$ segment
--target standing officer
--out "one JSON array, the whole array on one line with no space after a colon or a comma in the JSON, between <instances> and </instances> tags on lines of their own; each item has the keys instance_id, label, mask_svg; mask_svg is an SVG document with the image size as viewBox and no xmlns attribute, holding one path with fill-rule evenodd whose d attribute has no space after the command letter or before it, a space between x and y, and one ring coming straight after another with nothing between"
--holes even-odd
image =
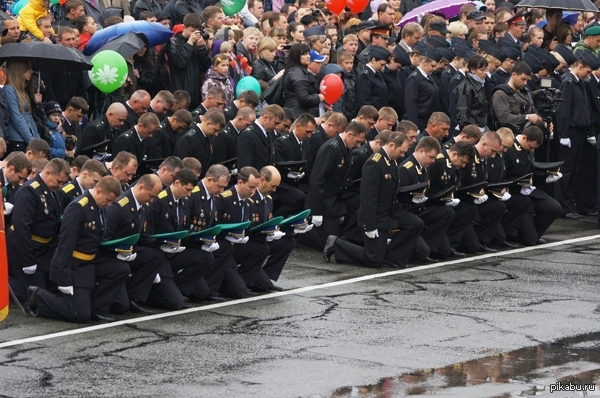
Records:
<instances>
[{"instance_id":1,"label":"standing officer","mask_svg":"<svg viewBox=\"0 0 600 398\"><path fill-rule=\"evenodd\" d=\"M59 293L52 293L42 288L34 286L29 287L24 308L29 315L82 323L91 319L104 320L113 320L104 316L100 313L107 313L109 305L124 286L130 269L124 264L117 268L117 272L110 278L98 277L93 261L99 249L106 219L103 209L111 204L121 192L121 185L117 179L109 175L99 180L96 186L87 191L66 207L60 233L60 240L56 251L52 259L50 270L50 279L58 285Z\"/></svg>"},{"instance_id":2,"label":"standing officer","mask_svg":"<svg viewBox=\"0 0 600 398\"><path fill-rule=\"evenodd\" d=\"M421 54L420 58L419 65L414 72L410 74L405 83L405 104L406 112L403 119L409 120L416 124L420 131L424 130L431 115L435 112L440 110L440 104L439 99L440 93L438 87L432 79L430 75L435 71L437 64L442 58L440 54L434 49L424 49Z\"/></svg>"},{"instance_id":3,"label":"standing officer","mask_svg":"<svg viewBox=\"0 0 600 398\"><path fill-rule=\"evenodd\" d=\"M11 228L7 232L7 248L9 263L10 286L20 300L25 300L27 288L31 286L46 288L50 263L58 242L59 223L62 212L54 192L68 180L70 169L67 163L61 159L52 159L37 176L24 184L15 194Z\"/></svg>"},{"instance_id":4,"label":"standing officer","mask_svg":"<svg viewBox=\"0 0 600 398\"><path fill-rule=\"evenodd\" d=\"M388 89L383 77L382 72L391 57L391 53L383 47L372 46L369 52L369 61L357 77L355 86L356 112L358 112L363 105L373 105L377 110L387 105L388 93Z\"/></svg>"},{"instance_id":5,"label":"standing officer","mask_svg":"<svg viewBox=\"0 0 600 398\"><path fill-rule=\"evenodd\" d=\"M409 146L409 142L404 134L399 132L392 132L386 145L368 159L363 169L364 182L361 186L361 204L359 210L359 222L364 232L364 248L335 235L329 236L324 251L324 255L327 259L335 252L336 262L354 264L374 268L378 268L388 265L405 267L413 248L423 229L424 225L419 218L408 213L397 201L396 191L399 182L398 167L396 160L404 154Z\"/></svg>"},{"instance_id":6,"label":"standing officer","mask_svg":"<svg viewBox=\"0 0 600 398\"><path fill-rule=\"evenodd\" d=\"M278 105L273 104L265 107L261 116L248 127L242 131L237 141L237 168L240 169L247 166L253 167L257 169L262 169L262 167L272 164L273 150L273 142L275 139L273 131L278 123L279 124L284 117L284 110Z\"/></svg>"},{"instance_id":7,"label":"standing officer","mask_svg":"<svg viewBox=\"0 0 600 398\"><path fill-rule=\"evenodd\" d=\"M57 191L56 195L62 209L65 209L73 200L82 195L85 191L93 188L97 184L99 180L107 174L107 171L104 165L100 162L96 160L90 159L82 166L79 175L73 180Z\"/></svg>"}]
</instances>

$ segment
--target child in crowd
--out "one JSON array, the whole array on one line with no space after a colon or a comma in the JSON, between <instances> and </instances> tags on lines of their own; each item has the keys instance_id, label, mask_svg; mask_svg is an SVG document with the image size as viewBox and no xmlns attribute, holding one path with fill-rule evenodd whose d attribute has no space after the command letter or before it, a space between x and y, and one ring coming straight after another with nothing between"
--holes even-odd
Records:
<instances>
[{"instance_id":1,"label":"child in crowd","mask_svg":"<svg viewBox=\"0 0 600 398\"><path fill-rule=\"evenodd\" d=\"M341 112L350 120L355 117L355 79L356 77L353 73L354 59L354 55L346 51L342 51L337 54L337 64L342 68L342 77L344 88L342 98L334 105L333 110L337 112Z\"/></svg>"},{"instance_id":2,"label":"child in crowd","mask_svg":"<svg viewBox=\"0 0 600 398\"><path fill-rule=\"evenodd\" d=\"M20 11L17 19L19 23L21 32L28 32L40 41L44 40L44 34L36 22L40 19L48 16L49 0L32 0L23 7Z\"/></svg>"},{"instance_id":3,"label":"child in crowd","mask_svg":"<svg viewBox=\"0 0 600 398\"><path fill-rule=\"evenodd\" d=\"M235 92L233 84L229 74L229 70L230 58L222 54L218 54L213 59L212 68L207 71L206 79L202 86L202 96L204 100L208 91L213 87L217 86L223 89L226 94L226 105L231 104L235 99Z\"/></svg>"},{"instance_id":4,"label":"child in crowd","mask_svg":"<svg viewBox=\"0 0 600 398\"><path fill-rule=\"evenodd\" d=\"M57 158L64 159L68 157L72 158L74 155L74 150L67 150L66 146L65 137L63 136L61 122L62 109L58 103L54 101L49 101L44 108L47 118L46 122L50 132L50 152L51 158Z\"/></svg>"}]
</instances>

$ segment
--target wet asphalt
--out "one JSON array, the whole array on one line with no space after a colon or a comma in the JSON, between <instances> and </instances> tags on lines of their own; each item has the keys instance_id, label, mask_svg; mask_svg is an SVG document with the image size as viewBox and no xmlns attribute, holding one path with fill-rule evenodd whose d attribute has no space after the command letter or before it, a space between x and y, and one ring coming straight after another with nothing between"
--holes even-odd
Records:
<instances>
[{"instance_id":1,"label":"wet asphalt","mask_svg":"<svg viewBox=\"0 0 600 398\"><path fill-rule=\"evenodd\" d=\"M557 381L594 382L600 379L600 263L600 238L586 241L438 267L282 295L195 312L0 348L0 396L17 397L390 397L405 396L506 397L550 394L549 385ZM319 253L300 247L295 250L278 284L289 290L386 272L393 269L374 270L323 262ZM84 326L43 319L26 318L12 306L10 316L0 324L0 343L74 329ZM558 220L546 236L549 242L600 234L595 217L577 221ZM576 393L555 393L549 396L574 397Z\"/></svg>"}]
</instances>

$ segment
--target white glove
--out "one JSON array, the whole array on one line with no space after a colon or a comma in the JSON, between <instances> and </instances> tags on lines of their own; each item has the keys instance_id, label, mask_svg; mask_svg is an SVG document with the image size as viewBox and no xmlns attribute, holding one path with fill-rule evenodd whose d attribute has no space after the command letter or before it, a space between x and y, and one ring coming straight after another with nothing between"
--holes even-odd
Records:
<instances>
[{"instance_id":1,"label":"white glove","mask_svg":"<svg viewBox=\"0 0 600 398\"><path fill-rule=\"evenodd\" d=\"M294 234L302 234L308 232L313 229L314 225L312 224L306 224L305 226L294 228Z\"/></svg>"},{"instance_id":2,"label":"white glove","mask_svg":"<svg viewBox=\"0 0 600 398\"><path fill-rule=\"evenodd\" d=\"M485 193L483 196L474 200L474 204L478 205L483 203L487 201L488 199L488 197Z\"/></svg>"},{"instance_id":3,"label":"white glove","mask_svg":"<svg viewBox=\"0 0 600 398\"><path fill-rule=\"evenodd\" d=\"M377 230L369 231L365 231L365 234L368 238L373 239L379 237L378 230L376 229Z\"/></svg>"},{"instance_id":4,"label":"white glove","mask_svg":"<svg viewBox=\"0 0 600 398\"><path fill-rule=\"evenodd\" d=\"M392 239L388 238L386 244L389 245L391 243Z\"/></svg>"},{"instance_id":5,"label":"white glove","mask_svg":"<svg viewBox=\"0 0 600 398\"><path fill-rule=\"evenodd\" d=\"M74 291L73 286L59 286L58 288L61 293L68 295L74 295Z\"/></svg>"},{"instance_id":6,"label":"white glove","mask_svg":"<svg viewBox=\"0 0 600 398\"><path fill-rule=\"evenodd\" d=\"M547 176L546 181L546 183L553 183L559 180L563 176L562 173L558 172L557 174L553 175L551 175Z\"/></svg>"},{"instance_id":7,"label":"white glove","mask_svg":"<svg viewBox=\"0 0 600 398\"><path fill-rule=\"evenodd\" d=\"M160 275L158 274L157 273L153 283L156 284L160 283L161 281Z\"/></svg>"},{"instance_id":8,"label":"white glove","mask_svg":"<svg viewBox=\"0 0 600 398\"><path fill-rule=\"evenodd\" d=\"M238 169L236 168L231 170L230 169L230 173L232 176L236 176L238 173Z\"/></svg>"},{"instance_id":9,"label":"white glove","mask_svg":"<svg viewBox=\"0 0 600 398\"><path fill-rule=\"evenodd\" d=\"M312 223L315 227L319 228L322 224L323 220L323 216L312 216Z\"/></svg>"},{"instance_id":10,"label":"white glove","mask_svg":"<svg viewBox=\"0 0 600 398\"><path fill-rule=\"evenodd\" d=\"M563 138L559 141L561 145L566 146L570 148L571 148L571 140L568 138Z\"/></svg>"},{"instance_id":11,"label":"white glove","mask_svg":"<svg viewBox=\"0 0 600 398\"><path fill-rule=\"evenodd\" d=\"M590 144L595 146L596 144L596 137L592 136L588 136L590 137L587 137L587 142L591 143Z\"/></svg>"},{"instance_id":12,"label":"white glove","mask_svg":"<svg viewBox=\"0 0 600 398\"><path fill-rule=\"evenodd\" d=\"M554 137L554 133L555 132L551 131L549 136L549 140L552 140Z\"/></svg>"},{"instance_id":13,"label":"white glove","mask_svg":"<svg viewBox=\"0 0 600 398\"><path fill-rule=\"evenodd\" d=\"M287 176L289 179L298 180L302 179L305 175L305 172L301 172L301 173L291 171L291 172L288 173Z\"/></svg>"},{"instance_id":14,"label":"white glove","mask_svg":"<svg viewBox=\"0 0 600 398\"><path fill-rule=\"evenodd\" d=\"M342 225L344 223L345 217L346 216L343 216L339 218L339 224Z\"/></svg>"},{"instance_id":15,"label":"white glove","mask_svg":"<svg viewBox=\"0 0 600 398\"><path fill-rule=\"evenodd\" d=\"M160 248L163 252L171 254L175 253L179 253L185 250L185 247L183 246L179 246L168 244L162 244L160 247Z\"/></svg>"},{"instance_id":16,"label":"white glove","mask_svg":"<svg viewBox=\"0 0 600 398\"><path fill-rule=\"evenodd\" d=\"M216 242L209 245L205 243L204 243L201 248L203 250L210 253L211 252L218 250L220 247L218 243Z\"/></svg>"},{"instance_id":17,"label":"white glove","mask_svg":"<svg viewBox=\"0 0 600 398\"><path fill-rule=\"evenodd\" d=\"M530 186L532 187L522 187L520 191L520 194L528 196L529 195L537 188L534 186Z\"/></svg>"},{"instance_id":18,"label":"white glove","mask_svg":"<svg viewBox=\"0 0 600 398\"><path fill-rule=\"evenodd\" d=\"M4 215L8 215L11 214L14 207L14 205L8 202L6 202L3 204L4 208Z\"/></svg>"},{"instance_id":19,"label":"white glove","mask_svg":"<svg viewBox=\"0 0 600 398\"><path fill-rule=\"evenodd\" d=\"M455 207L456 206L460 203L460 199L456 198L453 198L453 199L445 203L445 206L451 207Z\"/></svg>"},{"instance_id":20,"label":"white glove","mask_svg":"<svg viewBox=\"0 0 600 398\"><path fill-rule=\"evenodd\" d=\"M27 267L24 267L22 268L24 273L30 275L34 274L36 272L37 268L37 264L35 264L35 265Z\"/></svg>"},{"instance_id":21,"label":"white glove","mask_svg":"<svg viewBox=\"0 0 600 398\"><path fill-rule=\"evenodd\" d=\"M428 200L428 197L427 197L423 195L416 195L412 197L412 202L416 204L420 204L423 203Z\"/></svg>"},{"instance_id":22,"label":"white glove","mask_svg":"<svg viewBox=\"0 0 600 398\"><path fill-rule=\"evenodd\" d=\"M276 231L275 233L266 237L266 241L269 242L270 242L281 239L285 234L285 233L280 231Z\"/></svg>"},{"instance_id":23,"label":"white glove","mask_svg":"<svg viewBox=\"0 0 600 398\"><path fill-rule=\"evenodd\" d=\"M510 199L511 197L511 195L507 192L505 192L502 197L502 198L498 199L501 201L506 201Z\"/></svg>"},{"instance_id":24,"label":"white glove","mask_svg":"<svg viewBox=\"0 0 600 398\"><path fill-rule=\"evenodd\" d=\"M135 260L136 256L137 258L137 253L131 253L127 254L123 253L119 253L117 256L117 259L128 262L131 261Z\"/></svg>"},{"instance_id":25,"label":"white glove","mask_svg":"<svg viewBox=\"0 0 600 398\"><path fill-rule=\"evenodd\" d=\"M226 235L226 240L228 240L230 242L240 244L244 244L248 242L249 238L248 236L247 236L243 238L237 238L233 236L229 235L227 237Z\"/></svg>"}]
</instances>

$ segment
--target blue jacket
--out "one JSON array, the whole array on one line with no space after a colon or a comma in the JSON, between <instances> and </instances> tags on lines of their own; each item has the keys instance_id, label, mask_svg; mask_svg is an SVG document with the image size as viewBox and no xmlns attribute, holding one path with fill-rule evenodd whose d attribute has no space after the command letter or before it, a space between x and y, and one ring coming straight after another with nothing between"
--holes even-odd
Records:
<instances>
[{"instance_id":1,"label":"blue jacket","mask_svg":"<svg viewBox=\"0 0 600 398\"><path fill-rule=\"evenodd\" d=\"M66 155L66 147L65 140L61 132L57 128L58 126L50 121L51 120L46 120L46 123L50 131L50 143L49 141L51 159L58 158L65 159Z\"/></svg>"},{"instance_id":2,"label":"blue jacket","mask_svg":"<svg viewBox=\"0 0 600 398\"><path fill-rule=\"evenodd\" d=\"M27 112L21 113L18 99L16 91L11 85L5 85L2 90L6 97L8 108L8 117L9 121L6 136L7 141L20 142L27 144L34 138L40 138L32 115L30 106L27 107Z\"/></svg>"}]
</instances>

